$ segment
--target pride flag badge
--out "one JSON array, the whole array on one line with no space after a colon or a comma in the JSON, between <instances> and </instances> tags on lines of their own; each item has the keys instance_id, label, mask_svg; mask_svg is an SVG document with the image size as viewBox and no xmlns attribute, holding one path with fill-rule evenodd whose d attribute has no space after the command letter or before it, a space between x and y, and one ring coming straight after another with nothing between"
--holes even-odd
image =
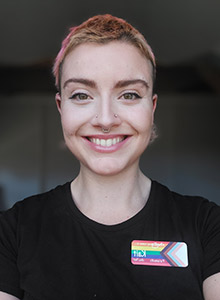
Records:
<instances>
[{"instance_id":1,"label":"pride flag badge","mask_svg":"<svg viewBox=\"0 0 220 300\"><path fill-rule=\"evenodd\" d=\"M186 243L182 242L155 241L134 240L131 244L131 260L132 264L137 265L155 266L172 267L188 267L188 254L187 247Z\"/></svg>"}]
</instances>

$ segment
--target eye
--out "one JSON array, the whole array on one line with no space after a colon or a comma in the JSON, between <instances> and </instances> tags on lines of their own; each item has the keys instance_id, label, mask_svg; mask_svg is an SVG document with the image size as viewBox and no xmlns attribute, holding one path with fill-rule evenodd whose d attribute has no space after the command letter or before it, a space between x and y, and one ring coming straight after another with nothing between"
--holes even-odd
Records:
<instances>
[{"instance_id":1,"label":"eye","mask_svg":"<svg viewBox=\"0 0 220 300\"><path fill-rule=\"evenodd\" d=\"M121 97L123 99L128 100L132 100L139 99L142 97L140 96L136 93L132 92L126 92L128 93L124 93Z\"/></svg>"},{"instance_id":2,"label":"eye","mask_svg":"<svg viewBox=\"0 0 220 300\"><path fill-rule=\"evenodd\" d=\"M88 94L82 93L76 93L72 95L71 94L70 99L72 99L80 101L91 99L92 98L87 95Z\"/></svg>"}]
</instances>

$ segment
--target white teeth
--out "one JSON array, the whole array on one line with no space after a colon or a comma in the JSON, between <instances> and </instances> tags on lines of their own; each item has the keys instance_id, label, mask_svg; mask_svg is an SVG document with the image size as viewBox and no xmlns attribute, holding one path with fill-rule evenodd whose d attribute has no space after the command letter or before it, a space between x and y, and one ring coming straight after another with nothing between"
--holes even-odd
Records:
<instances>
[{"instance_id":1,"label":"white teeth","mask_svg":"<svg viewBox=\"0 0 220 300\"><path fill-rule=\"evenodd\" d=\"M125 138L122 137L116 137L118 138L109 139L105 140L107 139L91 138L90 139L91 142L97 144L95 145L100 145L104 147L111 147L111 146L116 144L120 142Z\"/></svg>"},{"instance_id":2,"label":"white teeth","mask_svg":"<svg viewBox=\"0 0 220 300\"><path fill-rule=\"evenodd\" d=\"M106 141L103 139L101 139L100 142L101 146L106 146Z\"/></svg>"}]
</instances>

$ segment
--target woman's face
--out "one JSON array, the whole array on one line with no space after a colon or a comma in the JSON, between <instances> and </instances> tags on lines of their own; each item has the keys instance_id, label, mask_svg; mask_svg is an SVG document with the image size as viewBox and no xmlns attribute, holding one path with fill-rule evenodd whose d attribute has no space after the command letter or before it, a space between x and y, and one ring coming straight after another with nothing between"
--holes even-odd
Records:
<instances>
[{"instance_id":1,"label":"woman's face","mask_svg":"<svg viewBox=\"0 0 220 300\"><path fill-rule=\"evenodd\" d=\"M61 83L61 96L57 94L56 98L58 109L61 115L61 119L65 141L69 149L79 160L83 168L101 175L113 175L123 171L133 166L138 166L140 156L144 151L150 140L155 108L157 99L156 95L152 96L152 67L150 62L140 54L140 52L134 46L124 42L117 41L102 45L89 43L80 45L67 55L63 63ZM102 128L109 129L108 133L103 132Z\"/></svg>"}]
</instances>

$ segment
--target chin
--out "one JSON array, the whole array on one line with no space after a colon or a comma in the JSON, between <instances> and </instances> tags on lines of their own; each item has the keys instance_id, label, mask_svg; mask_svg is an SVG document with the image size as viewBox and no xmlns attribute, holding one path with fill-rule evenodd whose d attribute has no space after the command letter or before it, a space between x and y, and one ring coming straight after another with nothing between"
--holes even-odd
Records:
<instances>
[{"instance_id":1,"label":"chin","mask_svg":"<svg viewBox=\"0 0 220 300\"><path fill-rule=\"evenodd\" d=\"M88 166L90 170L99 175L106 176L111 176L116 175L123 171L125 167L116 160L108 160L102 161L104 160L99 160L99 161L92 165Z\"/></svg>"},{"instance_id":2,"label":"chin","mask_svg":"<svg viewBox=\"0 0 220 300\"><path fill-rule=\"evenodd\" d=\"M94 170L92 171L98 175L105 176L107 177L108 176L113 176L119 174L121 174L119 173L123 170L109 169L102 170L104 169L100 170Z\"/></svg>"}]
</instances>

